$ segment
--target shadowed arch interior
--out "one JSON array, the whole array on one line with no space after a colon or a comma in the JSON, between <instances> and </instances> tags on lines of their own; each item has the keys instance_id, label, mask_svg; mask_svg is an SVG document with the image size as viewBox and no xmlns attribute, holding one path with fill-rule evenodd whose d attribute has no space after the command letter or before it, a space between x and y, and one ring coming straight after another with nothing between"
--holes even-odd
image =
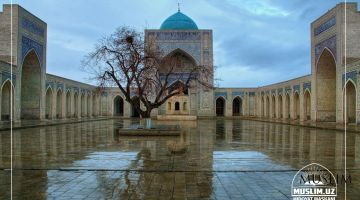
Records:
<instances>
[{"instance_id":1,"label":"shadowed arch interior","mask_svg":"<svg viewBox=\"0 0 360 200\"><path fill-rule=\"evenodd\" d=\"M10 81L8 79L3 85L1 89L1 120L7 121L11 119L11 115L10 117L11 111L14 113L13 110L15 109L11 109L11 98L14 106L14 90ZM11 97L12 95L12 99Z\"/></svg>"},{"instance_id":2,"label":"shadowed arch interior","mask_svg":"<svg viewBox=\"0 0 360 200\"><path fill-rule=\"evenodd\" d=\"M74 110L74 117L77 117L79 112L78 103L78 95L77 91L74 95L74 100L73 104Z\"/></svg>"},{"instance_id":3,"label":"shadowed arch interior","mask_svg":"<svg viewBox=\"0 0 360 200\"><path fill-rule=\"evenodd\" d=\"M294 95L294 100L293 109L294 115L294 119L299 119L300 111L300 100L298 92L295 92Z\"/></svg>"},{"instance_id":4,"label":"shadowed arch interior","mask_svg":"<svg viewBox=\"0 0 360 200\"><path fill-rule=\"evenodd\" d=\"M290 95L287 93L286 92L285 99L285 113L284 118L290 118Z\"/></svg>"},{"instance_id":5,"label":"shadowed arch interior","mask_svg":"<svg viewBox=\"0 0 360 200\"><path fill-rule=\"evenodd\" d=\"M316 90L317 94L316 99L316 121L336 121L336 63L334 58L332 54L326 47L320 56L316 66Z\"/></svg>"},{"instance_id":6,"label":"shadowed arch interior","mask_svg":"<svg viewBox=\"0 0 360 200\"><path fill-rule=\"evenodd\" d=\"M269 96L266 96L266 113L265 113L267 117L270 117L270 103Z\"/></svg>"},{"instance_id":7,"label":"shadowed arch interior","mask_svg":"<svg viewBox=\"0 0 360 200\"><path fill-rule=\"evenodd\" d=\"M283 100L282 95L279 95L278 98L278 109L279 115L278 113L279 118L283 118Z\"/></svg>"},{"instance_id":8,"label":"shadowed arch interior","mask_svg":"<svg viewBox=\"0 0 360 200\"><path fill-rule=\"evenodd\" d=\"M356 121L356 88L352 81L348 81L346 84L346 109L345 108L343 110L345 111L346 110L346 113L344 113L344 115L346 118L346 122L349 123L355 123ZM344 99L345 101L345 97L344 95Z\"/></svg>"},{"instance_id":9,"label":"shadowed arch interior","mask_svg":"<svg viewBox=\"0 0 360 200\"><path fill-rule=\"evenodd\" d=\"M69 90L66 95L66 113L67 117L71 117L71 94Z\"/></svg>"},{"instance_id":10,"label":"shadowed arch interior","mask_svg":"<svg viewBox=\"0 0 360 200\"><path fill-rule=\"evenodd\" d=\"M272 111L272 118L275 118L276 116L276 111L275 110L276 106L275 102L276 104L275 99L275 95L272 95L271 108L272 108L271 113Z\"/></svg>"},{"instance_id":11,"label":"shadowed arch interior","mask_svg":"<svg viewBox=\"0 0 360 200\"><path fill-rule=\"evenodd\" d=\"M195 59L190 55L186 52L180 49L175 49L164 57L161 67L160 71L164 73L170 72L169 71L172 67L173 69L172 73L179 73L180 76L183 72L188 72L192 69L197 65Z\"/></svg>"},{"instance_id":12,"label":"shadowed arch interior","mask_svg":"<svg viewBox=\"0 0 360 200\"><path fill-rule=\"evenodd\" d=\"M124 112L124 102L122 97L118 96L117 95L114 99L114 116L123 116Z\"/></svg>"},{"instance_id":13,"label":"shadowed arch interior","mask_svg":"<svg viewBox=\"0 0 360 200\"><path fill-rule=\"evenodd\" d=\"M238 116L242 115L242 99L239 97L237 97L233 99L233 116Z\"/></svg>"},{"instance_id":14,"label":"shadowed arch interior","mask_svg":"<svg viewBox=\"0 0 360 200\"><path fill-rule=\"evenodd\" d=\"M21 119L40 119L40 109L41 87L41 69L40 62L37 55L33 49L25 57L23 63L21 73Z\"/></svg>"},{"instance_id":15,"label":"shadowed arch interior","mask_svg":"<svg viewBox=\"0 0 360 200\"><path fill-rule=\"evenodd\" d=\"M305 90L304 97L304 116L305 120L310 120L311 116L311 96L309 91L307 90Z\"/></svg>"},{"instance_id":16,"label":"shadowed arch interior","mask_svg":"<svg viewBox=\"0 0 360 200\"><path fill-rule=\"evenodd\" d=\"M225 110L225 100L221 97L220 97L216 99L216 116L224 116Z\"/></svg>"},{"instance_id":17,"label":"shadowed arch interior","mask_svg":"<svg viewBox=\"0 0 360 200\"><path fill-rule=\"evenodd\" d=\"M53 98L53 93L51 88L49 88L51 87L47 88L46 95L46 100L45 113L45 117L46 119L50 119L52 116L52 110L53 100L52 96Z\"/></svg>"},{"instance_id":18,"label":"shadowed arch interior","mask_svg":"<svg viewBox=\"0 0 360 200\"><path fill-rule=\"evenodd\" d=\"M61 118L62 117L62 113L63 97L63 91L59 89L57 92L56 101L56 116L57 118Z\"/></svg>"}]
</instances>

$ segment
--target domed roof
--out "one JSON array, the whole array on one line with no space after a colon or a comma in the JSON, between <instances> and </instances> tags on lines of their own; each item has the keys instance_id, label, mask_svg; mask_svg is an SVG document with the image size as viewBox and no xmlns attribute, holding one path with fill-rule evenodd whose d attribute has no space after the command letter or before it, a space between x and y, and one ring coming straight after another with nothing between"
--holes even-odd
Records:
<instances>
[{"instance_id":1,"label":"domed roof","mask_svg":"<svg viewBox=\"0 0 360 200\"><path fill-rule=\"evenodd\" d=\"M197 30L198 28L196 24L191 18L179 11L178 12L172 15L165 20L162 24L160 28L162 30Z\"/></svg>"}]
</instances>

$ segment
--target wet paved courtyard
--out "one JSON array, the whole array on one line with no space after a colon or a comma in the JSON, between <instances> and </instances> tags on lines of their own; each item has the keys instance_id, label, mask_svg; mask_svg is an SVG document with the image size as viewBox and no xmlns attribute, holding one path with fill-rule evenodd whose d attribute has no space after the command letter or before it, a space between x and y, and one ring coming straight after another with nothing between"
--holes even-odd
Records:
<instances>
[{"instance_id":1,"label":"wet paved courtyard","mask_svg":"<svg viewBox=\"0 0 360 200\"><path fill-rule=\"evenodd\" d=\"M235 119L201 120L190 122L154 122L166 125L180 124L182 130L181 137L127 137L118 135L117 129L137 123L137 121L116 119L54 126L14 130L13 166L13 199L291 199L291 182L297 170L308 164L315 162L323 165L339 176L338 199L343 199L345 188L341 178L344 173L344 132ZM347 199L360 199L360 134L347 133L347 172L351 177L351 183L347 183ZM10 131L1 131L0 136L0 199L10 199ZM176 152L177 147L183 150Z\"/></svg>"}]
</instances>

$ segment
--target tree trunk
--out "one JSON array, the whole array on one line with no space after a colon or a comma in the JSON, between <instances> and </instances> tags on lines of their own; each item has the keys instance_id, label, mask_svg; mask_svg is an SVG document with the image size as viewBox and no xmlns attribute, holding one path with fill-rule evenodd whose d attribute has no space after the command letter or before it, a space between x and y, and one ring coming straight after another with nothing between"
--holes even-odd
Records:
<instances>
[{"instance_id":1,"label":"tree trunk","mask_svg":"<svg viewBox=\"0 0 360 200\"><path fill-rule=\"evenodd\" d=\"M149 129L153 128L151 116L151 109L147 108L142 114L142 115L144 126L145 129Z\"/></svg>"}]
</instances>

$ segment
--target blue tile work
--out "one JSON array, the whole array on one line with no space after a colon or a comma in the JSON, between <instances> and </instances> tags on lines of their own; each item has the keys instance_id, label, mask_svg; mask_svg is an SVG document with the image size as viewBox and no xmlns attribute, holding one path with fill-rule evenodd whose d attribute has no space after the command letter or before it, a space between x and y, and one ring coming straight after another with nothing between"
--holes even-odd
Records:
<instances>
[{"instance_id":1,"label":"blue tile work","mask_svg":"<svg viewBox=\"0 0 360 200\"><path fill-rule=\"evenodd\" d=\"M8 79L11 80L11 74L12 73L3 71L2 73L1 71L2 79L1 85L2 84ZM16 75L14 74L12 74L12 82L15 87L16 84Z\"/></svg>"},{"instance_id":2,"label":"blue tile work","mask_svg":"<svg viewBox=\"0 0 360 200\"><path fill-rule=\"evenodd\" d=\"M222 97L226 99L227 99L227 92L215 92L215 99L219 98L217 97Z\"/></svg>"},{"instance_id":3,"label":"blue tile work","mask_svg":"<svg viewBox=\"0 0 360 200\"><path fill-rule=\"evenodd\" d=\"M306 91L304 90L309 89L310 93L311 91L311 82L306 82L308 83L303 83L303 90Z\"/></svg>"},{"instance_id":4,"label":"blue tile work","mask_svg":"<svg viewBox=\"0 0 360 200\"><path fill-rule=\"evenodd\" d=\"M266 91L265 94L268 95L270 94L270 91Z\"/></svg>"},{"instance_id":5,"label":"blue tile work","mask_svg":"<svg viewBox=\"0 0 360 200\"><path fill-rule=\"evenodd\" d=\"M291 94L292 89L290 88L292 87L289 86L285 87L285 93L290 94Z\"/></svg>"},{"instance_id":6,"label":"blue tile work","mask_svg":"<svg viewBox=\"0 0 360 200\"><path fill-rule=\"evenodd\" d=\"M175 40L199 40L201 39L200 34L200 32L196 32L190 31L192 32L148 32L148 36L153 37L155 37L156 40L166 40L170 41Z\"/></svg>"},{"instance_id":7,"label":"blue tile work","mask_svg":"<svg viewBox=\"0 0 360 200\"><path fill-rule=\"evenodd\" d=\"M50 81L46 81L45 87L46 86L45 88L47 89L49 86L53 89L54 89L54 83Z\"/></svg>"},{"instance_id":8,"label":"blue tile work","mask_svg":"<svg viewBox=\"0 0 360 200\"><path fill-rule=\"evenodd\" d=\"M294 85L293 88L293 92L300 92L300 85Z\"/></svg>"},{"instance_id":9,"label":"blue tile work","mask_svg":"<svg viewBox=\"0 0 360 200\"><path fill-rule=\"evenodd\" d=\"M103 97L107 97L108 95L108 93L103 91L102 93L101 91L101 96Z\"/></svg>"},{"instance_id":10,"label":"blue tile work","mask_svg":"<svg viewBox=\"0 0 360 200\"><path fill-rule=\"evenodd\" d=\"M172 52L177 49L179 49L183 51L192 56L194 60L195 60L197 65L200 65L201 61L201 44L196 42L190 43L184 43L171 42L167 43L161 43L160 42L159 47L163 54L166 55Z\"/></svg>"},{"instance_id":11,"label":"blue tile work","mask_svg":"<svg viewBox=\"0 0 360 200\"><path fill-rule=\"evenodd\" d=\"M355 70L356 71L347 72L346 75L346 80L347 82L350 78L356 85L357 83L357 71ZM345 81L345 74L343 74L342 79L342 84L344 87Z\"/></svg>"},{"instance_id":12,"label":"blue tile work","mask_svg":"<svg viewBox=\"0 0 360 200\"><path fill-rule=\"evenodd\" d=\"M21 58L23 61L25 57L28 52L32 49L34 49L37 54L38 55L40 64L42 65L43 61L43 47L40 43L36 42L28 37L22 36L22 49Z\"/></svg>"},{"instance_id":13,"label":"blue tile work","mask_svg":"<svg viewBox=\"0 0 360 200\"><path fill-rule=\"evenodd\" d=\"M57 89L59 89L60 88L63 92L64 88L64 84L60 83L57 83Z\"/></svg>"},{"instance_id":14,"label":"blue tile work","mask_svg":"<svg viewBox=\"0 0 360 200\"><path fill-rule=\"evenodd\" d=\"M244 96L244 92L240 91L233 91L232 93L232 97L234 97L239 96L243 98Z\"/></svg>"},{"instance_id":15,"label":"blue tile work","mask_svg":"<svg viewBox=\"0 0 360 200\"><path fill-rule=\"evenodd\" d=\"M271 91L272 96L274 94L276 94L276 90L274 89L272 90Z\"/></svg>"},{"instance_id":16,"label":"blue tile work","mask_svg":"<svg viewBox=\"0 0 360 200\"><path fill-rule=\"evenodd\" d=\"M189 78L190 74L191 73L172 73L174 74L170 74L168 78L168 85L170 85L177 81L183 81L181 82L186 83ZM165 80L166 76L165 74L160 74L160 80L163 81ZM192 74L192 77L196 78L196 74Z\"/></svg>"},{"instance_id":17,"label":"blue tile work","mask_svg":"<svg viewBox=\"0 0 360 200\"><path fill-rule=\"evenodd\" d=\"M66 93L70 92L71 94L71 88L66 88Z\"/></svg>"},{"instance_id":18,"label":"blue tile work","mask_svg":"<svg viewBox=\"0 0 360 200\"><path fill-rule=\"evenodd\" d=\"M249 92L249 96L255 96L256 93L254 92Z\"/></svg>"},{"instance_id":19,"label":"blue tile work","mask_svg":"<svg viewBox=\"0 0 360 200\"><path fill-rule=\"evenodd\" d=\"M26 18L22 18L21 23L22 28L23 28L29 31L30 32L31 32L42 37L44 37L44 34L45 32L43 28L30 20Z\"/></svg>"},{"instance_id":20,"label":"blue tile work","mask_svg":"<svg viewBox=\"0 0 360 200\"><path fill-rule=\"evenodd\" d=\"M282 94L284 89L282 88L279 88L277 91L279 92L277 93L281 95Z\"/></svg>"},{"instance_id":21,"label":"blue tile work","mask_svg":"<svg viewBox=\"0 0 360 200\"><path fill-rule=\"evenodd\" d=\"M86 93L86 89L80 89L81 94L85 94Z\"/></svg>"},{"instance_id":22,"label":"blue tile work","mask_svg":"<svg viewBox=\"0 0 360 200\"><path fill-rule=\"evenodd\" d=\"M75 87L72 88L72 89L75 94L75 92L79 93L79 88Z\"/></svg>"},{"instance_id":23,"label":"blue tile work","mask_svg":"<svg viewBox=\"0 0 360 200\"><path fill-rule=\"evenodd\" d=\"M336 24L336 17L334 16L327 21L320 25L316 28L314 30L314 35L316 36L330 28Z\"/></svg>"},{"instance_id":24,"label":"blue tile work","mask_svg":"<svg viewBox=\"0 0 360 200\"><path fill-rule=\"evenodd\" d=\"M315 45L315 62L317 62L320 55L323 51L325 47L329 49L334 56L336 60L336 35L335 35Z\"/></svg>"}]
</instances>

